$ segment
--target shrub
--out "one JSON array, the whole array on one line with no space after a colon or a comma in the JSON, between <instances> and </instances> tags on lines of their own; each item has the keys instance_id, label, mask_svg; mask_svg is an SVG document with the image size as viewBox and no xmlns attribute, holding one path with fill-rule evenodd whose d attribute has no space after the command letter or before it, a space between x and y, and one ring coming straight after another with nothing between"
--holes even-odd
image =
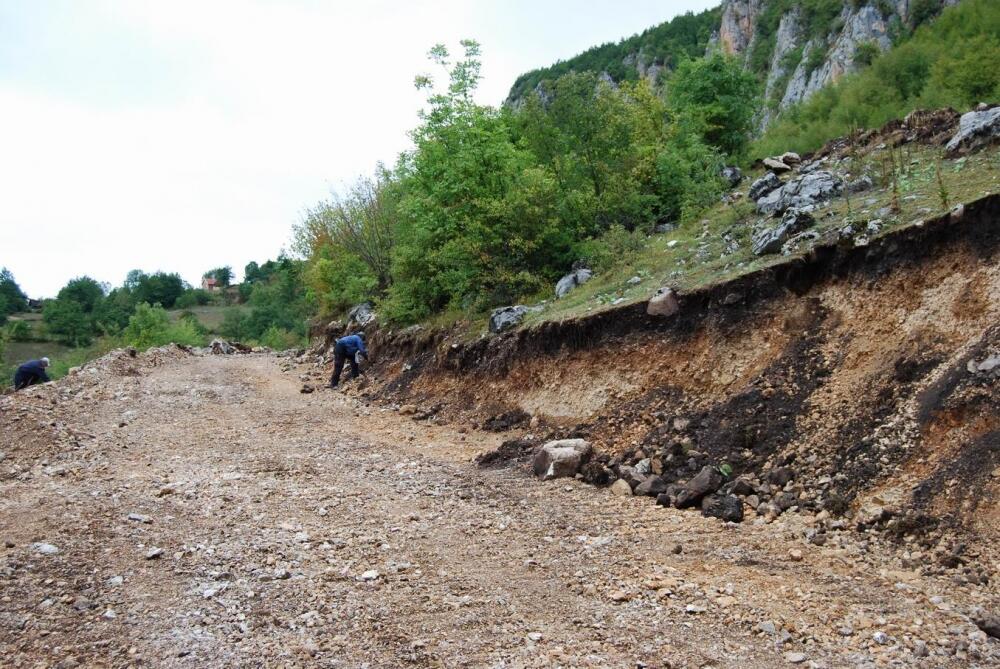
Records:
<instances>
[{"instance_id":1,"label":"shrub","mask_svg":"<svg viewBox=\"0 0 1000 669\"><path fill-rule=\"evenodd\" d=\"M858 44L855 50L854 58L855 62L862 66L869 66L881 52L877 43L873 41L866 41Z\"/></svg>"},{"instance_id":2,"label":"shrub","mask_svg":"<svg viewBox=\"0 0 1000 669\"><path fill-rule=\"evenodd\" d=\"M231 308L224 312L223 319L219 329L222 334L229 339L238 340L243 340L248 338L248 317L244 310L239 308Z\"/></svg>"},{"instance_id":3,"label":"shrub","mask_svg":"<svg viewBox=\"0 0 1000 669\"><path fill-rule=\"evenodd\" d=\"M196 306L202 306L210 303L212 298L210 294L205 290L192 288L185 291L179 296L175 302L174 307L180 309L189 309Z\"/></svg>"},{"instance_id":4,"label":"shrub","mask_svg":"<svg viewBox=\"0 0 1000 669\"><path fill-rule=\"evenodd\" d=\"M5 329L5 335L8 340L12 341L21 342L30 341L32 338L32 329L28 322L20 320L16 320L8 323Z\"/></svg>"},{"instance_id":5,"label":"shrub","mask_svg":"<svg viewBox=\"0 0 1000 669\"><path fill-rule=\"evenodd\" d=\"M272 325L262 334L259 340L260 345L265 346L278 351L304 347L305 339L302 335Z\"/></svg>"},{"instance_id":6,"label":"shrub","mask_svg":"<svg viewBox=\"0 0 1000 669\"><path fill-rule=\"evenodd\" d=\"M576 255L588 265L594 272L604 272L617 264L626 264L636 257L639 251L643 248L645 241L644 235L636 231L630 232L620 225L615 225L598 238L585 240L577 244Z\"/></svg>"},{"instance_id":7,"label":"shrub","mask_svg":"<svg viewBox=\"0 0 1000 669\"><path fill-rule=\"evenodd\" d=\"M140 303L137 307L122 335L123 342L142 350L152 347L165 345L171 343L193 346L203 345L204 337L189 320L182 319L171 325L168 313L159 305L150 305L146 303Z\"/></svg>"}]
</instances>

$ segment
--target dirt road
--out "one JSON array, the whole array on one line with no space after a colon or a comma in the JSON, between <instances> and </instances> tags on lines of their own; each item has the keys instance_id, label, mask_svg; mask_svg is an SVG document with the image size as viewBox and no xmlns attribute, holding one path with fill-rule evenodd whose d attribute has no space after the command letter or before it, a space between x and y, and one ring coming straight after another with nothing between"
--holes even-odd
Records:
<instances>
[{"instance_id":1,"label":"dirt road","mask_svg":"<svg viewBox=\"0 0 1000 669\"><path fill-rule=\"evenodd\" d=\"M3 666L304 667L566 667L984 666L997 662L997 645L970 622L966 612L996 601L994 586L958 584L901 567L905 547L889 551L875 540L845 530L823 547L805 541L812 517L788 513L773 523L730 525L570 481L540 483L519 469L479 471L471 457L500 443L499 437L418 422L329 390L303 396L295 373L282 373L278 357L252 356L184 357L115 374L95 372L93 381L60 384L2 399L0 476L0 655Z\"/></svg>"}]
</instances>

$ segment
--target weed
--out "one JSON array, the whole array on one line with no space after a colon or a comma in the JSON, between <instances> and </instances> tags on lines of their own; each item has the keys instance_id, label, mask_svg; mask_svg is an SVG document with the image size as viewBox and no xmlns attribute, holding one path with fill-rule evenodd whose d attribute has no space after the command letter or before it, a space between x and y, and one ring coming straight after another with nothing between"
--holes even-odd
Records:
<instances>
[{"instance_id":1,"label":"weed","mask_svg":"<svg viewBox=\"0 0 1000 669\"><path fill-rule=\"evenodd\" d=\"M946 210L950 208L949 199L949 194L942 178L940 160L935 163L936 178L938 186L938 193L942 207Z\"/></svg>"}]
</instances>

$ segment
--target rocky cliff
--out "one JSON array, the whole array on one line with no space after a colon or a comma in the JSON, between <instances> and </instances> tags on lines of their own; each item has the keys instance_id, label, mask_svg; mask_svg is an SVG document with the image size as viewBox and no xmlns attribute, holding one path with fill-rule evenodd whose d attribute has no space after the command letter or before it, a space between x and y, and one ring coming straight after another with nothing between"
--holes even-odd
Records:
<instances>
[{"instance_id":1,"label":"rocky cliff","mask_svg":"<svg viewBox=\"0 0 1000 669\"><path fill-rule=\"evenodd\" d=\"M878 53L888 50L896 40L932 18L945 7L956 4L961 0L724 0L718 9L700 16L716 21L709 36L699 41L707 53L722 52L742 60L746 67L758 73L762 82L765 103L761 113L761 127L766 126L780 111L806 99L818 90L869 63ZM595 63L601 63L603 76L610 79L645 78L655 85L662 82L662 73L674 64L658 56L665 51L650 40L660 31L665 34L683 20L693 21L692 15L685 15L621 42L615 52L623 54L619 62L603 62L594 55L610 46L598 47L558 65L521 76L511 92L509 102L516 103L530 87L523 85L529 80L536 90L546 78L553 78L566 71L594 69Z\"/></svg>"},{"instance_id":2,"label":"rocky cliff","mask_svg":"<svg viewBox=\"0 0 1000 669\"><path fill-rule=\"evenodd\" d=\"M725 53L742 59L748 68L759 69L764 81L765 108L762 114L762 125L766 125L777 112L806 99L817 91L865 65L878 53L890 49L894 38L933 16L944 7L956 4L960 0L883 0L879 2L839 2L825 3L828 14L823 13L820 2L800 2L776 0L726 0L723 4L719 34L713 45Z\"/></svg>"}]
</instances>

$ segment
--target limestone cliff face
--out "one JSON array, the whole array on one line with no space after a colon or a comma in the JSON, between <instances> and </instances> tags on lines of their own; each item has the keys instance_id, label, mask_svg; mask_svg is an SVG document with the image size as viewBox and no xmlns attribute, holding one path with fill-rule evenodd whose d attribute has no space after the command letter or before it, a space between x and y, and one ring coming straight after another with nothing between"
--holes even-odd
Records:
<instances>
[{"instance_id":1,"label":"limestone cliff face","mask_svg":"<svg viewBox=\"0 0 1000 669\"><path fill-rule=\"evenodd\" d=\"M914 0L894 0L889 2L845 2L839 17L823 30L808 32L799 6L794 2L780 17L766 72L762 73L765 78L764 94L768 104L761 114L761 127L766 126L781 110L806 99L825 86L858 69L862 64L860 54L871 54L873 48L883 52L891 47L893 26L908 25ZM761 16L767 5L776 0L724 0L718 38L712 42L725 53L743 59L749 68L751 56L759 45ZM942 6L956 5L959 0L940 0Z\"/></svg>"},{"instance_id":2,"label":"limestone cliff face","mask_svg":"<svg viewBox=\"0 0 1000 669\"><path fill-rule=\"evenodd\" d=\"M722 52L742 60L747 68L754 68L762 79L765 104L760 114L760 128L764 129L782 110L807 99L817 91L862 67L868 58L891 47L894 33L912 25L918 0L843 0L839 13L835 4L832 16L828 15L821 20L806 15L804 3L797 0L721 0L707 43L707 53ZM655 86L659 85L670 66L658 58L657 49L633 48L621 56L621 64ZM523 89L514 88L507 103L518 107ZM613 78L607 71L621 72L621 68L609 67L600 76L614 84ZM957 4L961 0L934 0L941 8ZM532 90L544 94L540 81ZM784 8L780 15L775 15L775 7Z\"/></svg>"},{"instance_id":3,"label":"limestone cliff face","mask_svg":"<svg viewBox=\"0 0 1000 669\"><path fill-rule=\"evenodd\" d=\"M723 3L724 7L718 38L718 43L723 52L731 55L745 53L750 45L755 33L757 20L765 0L729 0Z\"/></svg>"}]
</instances>

